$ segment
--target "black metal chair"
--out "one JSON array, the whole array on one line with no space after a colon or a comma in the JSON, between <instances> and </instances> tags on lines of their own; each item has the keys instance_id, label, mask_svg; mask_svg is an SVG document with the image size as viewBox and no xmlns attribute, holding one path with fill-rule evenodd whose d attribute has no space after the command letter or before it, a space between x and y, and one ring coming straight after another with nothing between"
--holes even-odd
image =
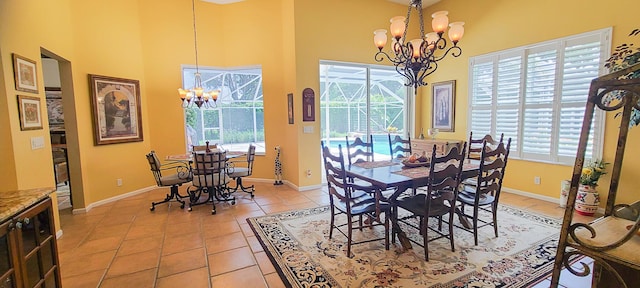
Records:
<instances>
[{"instance_id":1,"label":"black metal chair","mask_svg":"<svg viewBox=\"0 0 640 288\"><path fill-rule=\"evenodd\" d=\"M212 206L211 214L216 214L216 210L215 201L230 201L232 205L235 205L235 198L231 196L231 192L227 184L231 181L228 175L226 160L226 152L222 151L208 152L197 151L193 153L193 159L192 174L193 176L192 185L186 189L190 196L190 204L189 211L191 211L193 206L210 203ZM208 197L203 201L198 202L203 194L208 194Z\"/></svg>"},{"instance_id":2,"label":"black metal chair","mask_svg":"<svg viewBox=\"0 0 640 288\"><path fill-rule=\"evenodd\" d=\"M369 142L364 142L360 137L356 137L354 141L350 143L348 135L345 137L346 141L347 151L347 156L349 165L356 163L368 161L374 161L374 157L373 142L372 135L369 135Z\"/></svg>"},{"instance_id":3,"label":"black metal chair","mask_svg":"<svg viewBox=\"0 0 640 288\"><path fill-rule=\"evenodd\" d=\"M411 213L407 216L399 217L399 210L392 213L393 217L398 221L403 223L408 226L419 230L423 239L422 244L409 237L409 240L423 247L426 261L429 261L428 247L428 243L441 238L445 238L449 239L452 251L455 251L453 228L453 219L455 212L456 202L463 164L465 157L466 144L463 144L463 148L461 152L457 147L453 147L448 154L439 157L436 153L435 144L432 153L429 172L429 176L426 187L426 192L403 198L397 200L397 206ZM429 226L429 218L438 218L438 229ZM442 232L442 221L448 224L448 233ZM429 229L433 231L439 236L429 239L428 234ZM444 216L448 216L446 221L442 220Z\"/></svg>"},{"instance_id":4,"label":"black metal chair","mask_svg":"<svg viewBox=\"0 0 640 288\"><path fill-rule=\"evenodd\" d=\"M246 163L246 167L239 166L237 165L245 161L227 161L230 172L229 177L236 180L236 186L232 188L233 192L237 191L239 187L242 191L250 194L252 198L254 197L255 187L252 185L247 187L243 186L242 181L242 177L248 177L252 175L252 171L253 163L255 158L255 154L256 146L251 144L246 155Z\"/></svg>"},{"instance_id":5,"label":"black metal chair","mask_svg":"<svg viewBox=\"0 0 640 288\"><path fill-rule=\"evenodd\" d=\"M388 134L390 152L391 158L400 158L407 157L412 154L411 141L410 135L407 139L403 139L398 135L392 138L391 134Z\"/></svg>"},{"instance_id":6,"label":"black metal chair","mask_svg":"<svg viewBox=\"0 0 640 288\"><path fill-rule=\"evenodd\" d=\"M507 143L499 143L495 149L489 149L485 140L481 153L479 171L477 177L477 185L464 185L457 198L460 204L460 211L467 217L471 217L473 222L472 231L474 235L474 243L478 246L478 228L490 225L494 227L495 236L498 237L497 214L498 204L501 191L502 183L508 158L511 138L508 138ZM480 219L479 214L479 209L492 213L492 219L488 220ZM473 207L473 214L466 214L465 209L466 205ZM482 221L482 226L477 223Z\"/></svg>"},{"instance_id":7,"label":"black metal chair","mask_svg":"<svg viewBox=\"0 0 640 288\"><path fill-rule=\"evenodd\" d=\"M370 239L354 242L352 231L356 229L362 230L365 227L384 226L384 231L385 249L389 250L389 219L391 210L391 206L387 203L381 202L382 195L379 190L372 186L361 186L348 181L345 169L344 158L341 145L339 145L339 151L338 155L333 155L328 147L321 143L330 199L331 214L329 238L332 238L334 228L347 238L347 246L346 253L348 257L351 257L351 246L353 245L375 241L382 240L383 238ZM335 217L340 214L345 214L347 218L347 223L336 226ZM362 217L363 215L367 216L373 221L363 224ZM353 219L355 216L359 217L358 225L354 226ZM382 214L385 216L383 222L379 219ZM343 226L347 226L347 231L342 231Z\"/></svg>"},{"instance_id":8,"label":"black metal chair","mask_svg":"<svg viewBox=\"0 0 640 288\"><path fill-rule=\"evenodd\" d=\"M146 157L148 161L158 187L170 187L170 194L167 194L165 199L159 202L152 202L151 211L154 211L156 205L168 202L172 200L175 200L181 204L180 208L184 208L185 202L181 198L189 197L180 195L178 191L178 187L191 181L191 176L189 166L183 162L173 161L162 164L156 155L155 151L151 151ZM167 170L174 170L175 173L168 175L163 175L163 171Z\"/></svg>"}]
</instances>

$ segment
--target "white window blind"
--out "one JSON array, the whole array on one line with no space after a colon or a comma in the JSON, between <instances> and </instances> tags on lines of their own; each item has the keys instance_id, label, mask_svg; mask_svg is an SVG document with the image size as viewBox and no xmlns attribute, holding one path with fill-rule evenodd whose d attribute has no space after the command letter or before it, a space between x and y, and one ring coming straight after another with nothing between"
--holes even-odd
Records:
<instances>
[{"instance_id":1,"label":"white window blind","mask_svg":"<svg viewBox=\"0 0 640 288\"><path fill-rule=\"evenodd\" d=\"M504 132L505 138L511 138L511 157L530 160L569 164L573 164L576 154L586 101L591 80L604 72L603 63L610 53L610 40L611 28L591 32L471 58L470 63L470 74L469 129L476 135L490 134L497 136ZM592 124L586 158L601 158L604 117L601 111L597 111Z\"/></svg>"}]
</instances>

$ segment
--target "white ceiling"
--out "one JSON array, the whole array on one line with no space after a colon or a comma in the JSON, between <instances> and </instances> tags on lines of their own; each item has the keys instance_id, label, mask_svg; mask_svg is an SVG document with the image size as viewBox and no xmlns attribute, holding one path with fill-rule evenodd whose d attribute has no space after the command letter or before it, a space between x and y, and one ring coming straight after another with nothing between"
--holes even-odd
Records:
<instances>
[{"instance_id":1,"label":"white ceiling","mask_svg":"<svg viewBox=\"0 0 640 288\"><path fill-rule=\"evenodd\" d=\"M425 8L434 4L441 1L442 0L423 0L422 3L423 8ZM409 5L411 2L411 0L388 0L388 1L397 3L402 4Z\"/></svg>"}]
</instances>

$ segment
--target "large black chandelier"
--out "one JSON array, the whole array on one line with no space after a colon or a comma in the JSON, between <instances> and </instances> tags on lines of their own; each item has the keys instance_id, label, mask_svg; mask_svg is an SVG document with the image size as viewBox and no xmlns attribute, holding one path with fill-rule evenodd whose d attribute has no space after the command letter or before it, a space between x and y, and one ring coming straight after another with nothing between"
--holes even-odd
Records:
<instances>
[{"instance_id":1,"label":"large black chandelier","mask_svg":"<svg viewBox=\"0 0 640 288\"><path fill-rule=\"evenodd\" d=\"M194 105L200 108L212 108L216 107L216 102L218 98L220 91L218 90L205 91L202 84L201 74L199 72L198 59L197 36L195 6L195 0L192 0L192 8L194 39L194 43L196 70L194 77L194 85L192 89L184 88L179 88L178 92L183 108L191 107Z\"/></svg>"},{"instance_id":2,"label":"large black chandelier","mask_svg":"<svg viewBox=\"0 0 640 288\"><path fill-rule=\"evenodd\" d=\"M462 54L462 50L457 44L464 34L464 22L454 22L449 24L448 11L440 11L432 14L432 24L433 32L425 34L421 0L411 0L406 17L398 16L391 18L390 29L392 36L391 54L383 51L387 41L387 30L379 29L374 31L374 43L379 50L375 55L375 61L382 62L385 58L395 65L397 72L408 80L405 86L413 86L417 94L417 87L426 86L425 77L435 72L438 67L438 62L445 58L451 52L452 56L457 57ZM411 12L414 7L418 12L421 38L406 41L406 35L410 19ZM452 45L448 47L448 41L442 36L449 26L448 35Z\"/></svg>"}]
</instances>

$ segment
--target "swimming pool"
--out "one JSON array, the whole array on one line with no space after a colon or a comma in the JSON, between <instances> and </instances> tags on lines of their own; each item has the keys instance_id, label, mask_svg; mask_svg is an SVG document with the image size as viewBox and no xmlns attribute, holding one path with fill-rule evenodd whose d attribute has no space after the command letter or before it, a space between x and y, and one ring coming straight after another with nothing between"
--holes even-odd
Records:
<instances>
[{"instance_id":1,"label":"swimming pool","mask_svg":"<svg viewBox=\"0 0 640 288\"><path fill-rule=\"evenodd\" d=\"M386 158L390 159L390 155L388 138L387 134L372 134L373 142L373 148L375 155L375 160L383 160ZM324 143L333 150L337 150L338 145L342 145L342 150L346 157L346 142L345 138L331 138L329 139L323 139ZM349 140L352 141L356 138L354 137L350 137Z\"/></svg>"}]
</instances>

